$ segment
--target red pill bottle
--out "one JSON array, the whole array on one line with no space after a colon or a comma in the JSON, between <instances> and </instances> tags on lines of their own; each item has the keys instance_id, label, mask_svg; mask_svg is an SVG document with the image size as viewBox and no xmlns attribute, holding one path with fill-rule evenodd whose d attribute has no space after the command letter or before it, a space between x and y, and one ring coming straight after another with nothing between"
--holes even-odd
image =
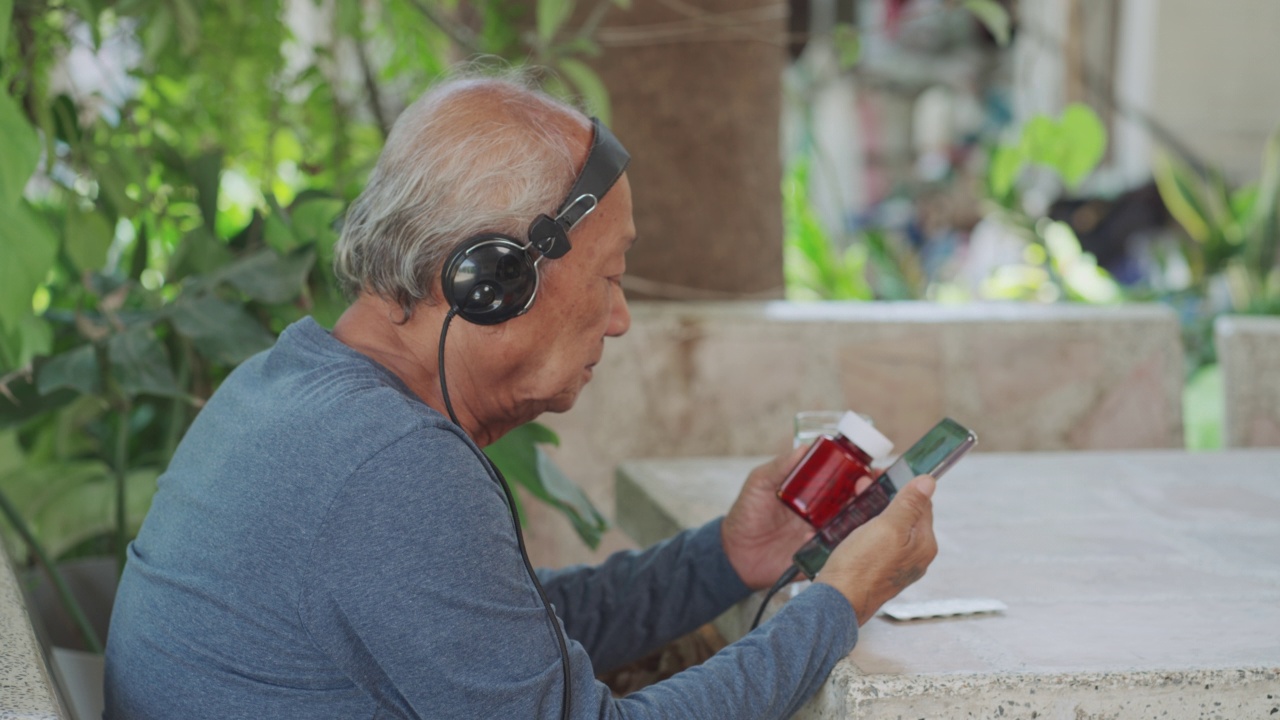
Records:
<instances>
[{"instance_id":1,"label":"red pill bottle","mask_svg":"<svg viewBox=\"0 0 1280 720\"><path fill-rule=\"evenodd\" d=\"M856 482L864 476L874 477L871 465L876 461L887 457L894 447L891 441L855 412L847 412L838 423L836 436L823 435L818 438L780 486L777 495L784 504L816 529L821 529L855 495Z\"/></svg>"}]
</instances>

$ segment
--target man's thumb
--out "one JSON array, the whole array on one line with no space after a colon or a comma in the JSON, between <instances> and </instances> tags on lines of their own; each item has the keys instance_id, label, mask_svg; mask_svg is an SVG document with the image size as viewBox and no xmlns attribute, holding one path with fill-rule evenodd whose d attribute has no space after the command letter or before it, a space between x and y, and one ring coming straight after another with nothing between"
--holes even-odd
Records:
<instances>
[{"instance_id":1,"label":"man's thumb","mask_svg":"<svg viewBox=\"0 0 1280 720\"><path fill-rule=\"evenodd\" d=\"M922 475L915 478L900 490L886 511L904 516L910 525L914 525L916 520L931 511L931 498L936 488L936 480L929 475Z\"/></svg>"},{"instance_id":2,"label":"man's thumb","mask_svg":"<svg viewBox=\"0 0 1280 720\"><path fill-rule=\"evenodd\" d=\"M933 494L936 489L936 481L931 475L920 475L908 483L906 487L913 487L928 498L932 498Z\"/></svg>"}]
</instances>

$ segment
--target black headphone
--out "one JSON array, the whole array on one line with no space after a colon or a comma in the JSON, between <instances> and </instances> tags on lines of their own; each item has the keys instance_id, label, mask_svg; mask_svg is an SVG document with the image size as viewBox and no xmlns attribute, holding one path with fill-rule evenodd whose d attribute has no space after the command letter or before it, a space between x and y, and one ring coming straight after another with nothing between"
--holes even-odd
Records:
<instances>
[{"instance_id":1,"label":"black headphone","mask_svg":"<svg viewBox=\"0 0 1280 720\"><path fill-rule=\"evenodd\" d=\"M456 248L442 267L442 287L444 296L457 315L475 324L491 325L500 323L526 313L535 299L539 282L537 264L543 257L554 259L561 257L571 249L567 233L598 206L599 202L622 174L629 161L629 154L612 133L596 118L592 118L593 142L583 167L554 218L542 213L530 225L526 244L502 233L483 233L469 238Z\"/></svg>"}]
</instances>

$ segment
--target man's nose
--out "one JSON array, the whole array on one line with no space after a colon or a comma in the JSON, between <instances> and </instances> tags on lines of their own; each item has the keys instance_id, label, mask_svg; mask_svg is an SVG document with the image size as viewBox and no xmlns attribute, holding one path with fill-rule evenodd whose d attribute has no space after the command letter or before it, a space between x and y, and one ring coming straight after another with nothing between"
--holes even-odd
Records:
<instances>
[{"instance_id":1,"label":"man's nose","mask_svg":"<svg viewBox=\"0 0 1280 720\"><path fill-rule=\"evenodd\" d=\"M612 304L610 321L606 332L606 336L615 337L623 335L629 329L631 322L631 316L624 292L620 284L616 288L616 296Z\"/></svg>"}]
</instances>

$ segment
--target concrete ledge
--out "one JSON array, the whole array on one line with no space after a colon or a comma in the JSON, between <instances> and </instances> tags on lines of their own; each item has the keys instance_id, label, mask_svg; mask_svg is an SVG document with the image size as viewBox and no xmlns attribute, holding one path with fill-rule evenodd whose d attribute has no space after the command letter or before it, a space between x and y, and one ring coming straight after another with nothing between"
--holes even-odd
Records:
<instances>
[{"instance_id":1,"label":"concrete ledge","mask_svg":"<svg viewBox=\"0 0 1280 720\"><path fill-rule=\"evenodd\" d=\"M790 447L793 415L800 410L851 408L872 415L878 427L900 442L910 442L947 414L976 429L981 438L980 451L1183 447L1181 404L1183 365L1179 325L1175 312L1163 305L1088 306L999 303L940 305L931 303L633 302L631 332L608 341L593 378L570 413L540 418L560 435L563 443L551 456L603 508L614 506L612 474L621 461L638 458L776 454ZM555 565L600 559L584 550L567 523L534 509L530 540L538 562ZM616 536L606 540L605 551L625 546Z\"/></svg>"},{"instance_id":2,"label":"concrete ledge","mask_svg":"<svg viewBox=\"0 0 1280 720\"><path fill-rule=\"evenodd\" d=\"M40 648L9 557L0 544L0 611L0 720L61 720L69 717L55 688L48 663Z\"/></svg>"},{"instance_id":3,"label":"concrete ledge","mask_svg":"<svg viewBox=\"0 0 1280 720\"><path fill-rule=\"evenodd\" d=\"M1010 720L1060 720L1142 718L1221 720L1227 718L1273 718L1280 704L1280 670L1269 668L1171 672L1083 673L1062 676L982 674L903 679L865 676L848 663L838 664L821 691L794 716L794 720L845 720L851 718L1002 718Z\"/></svg>"},{"instance_id":4,"label":"concrete ledge","mask_svg":"<svg viewBox=\"0 0 1280 720\"><path fill-rule=\"evenodd\" d=\"M1215 342L1222 372L1224 393L1224 444L1229 447L1280 447L1280 317L1222 316L1215 321Z\"/></svg>"}]
</instances>

